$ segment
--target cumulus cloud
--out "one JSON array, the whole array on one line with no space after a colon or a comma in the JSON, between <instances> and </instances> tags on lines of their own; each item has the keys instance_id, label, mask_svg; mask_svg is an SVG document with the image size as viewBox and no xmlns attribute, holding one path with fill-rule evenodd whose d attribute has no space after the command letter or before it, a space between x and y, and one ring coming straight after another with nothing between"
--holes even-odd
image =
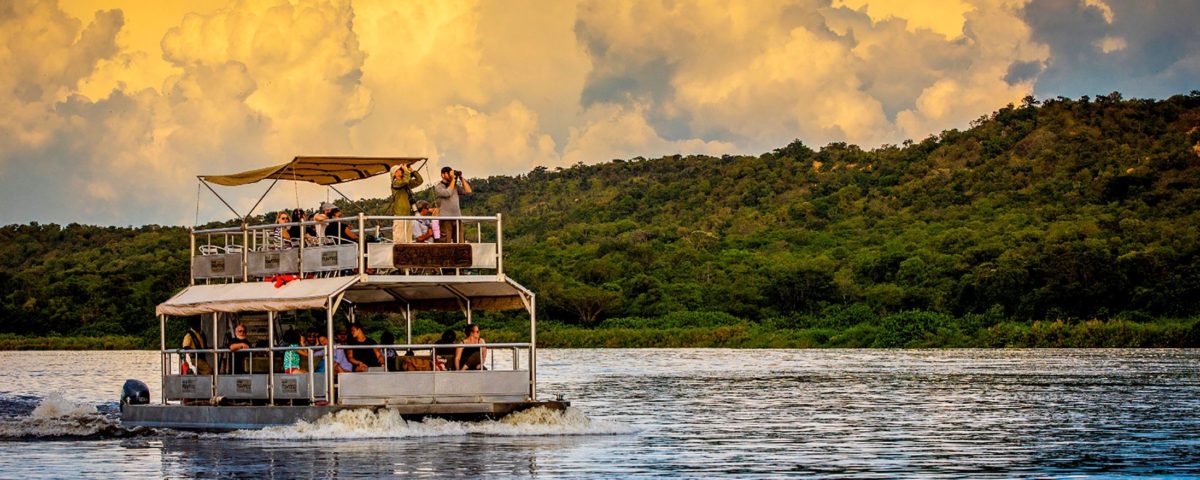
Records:
<instances>
[{"instance_id":1,"label":"cumulus cloud","mask_svg":"<svg viewBox=\"0 0 1200 480\"><path fill-rule=\"evenodd\" d=\"M1200 15L1200 3L1154 0L1139 2L1106 2L1098 0L1048 0L1030 3L1023 8L1023 18L1032 30L1034 39L1050 48L1051 57L1046 69L1037 79L1036 91L1041 96L1071 96L1104 94L1118 90L1129 97L1163 97L1195 89L1195 78L1200 72L1200 31L1195 24Z\"/></svg>"},{"instance_id":2,"label":"cumulus cloud","mask_svg":"<svg viewBox=\"0 0 1200 480\"><path fill-rule=\"evenodd\" d=\"M954 128L1026 95L1090 94L1121 90L1133 95L1164 95L1190 90L1200 70L1200 37L1191 22L1200 15L1200 4L1189 2L1112 3L1102 0L938 0L918 8L900 0L790 0L751 4L713 0L661 2L543 2L538 0L434 2L378 0L232 0L188 14L176 3L159 16L110 10L83 14L81 4L67 4L68 14L52 0L11 0L0 4L0 151L0 223L41 220L101 223L192 223L194 175L258 168L304 154L429 156L429 174L446 164L479 175L520 173L531 168L673 154L760 153L799 138L811 145L847 140L869 148ZM267 198L265 209L312 205L330 194L321 188L284 186ZM386 180L375 179L342 188L352 196L386 195ZM243 212L265 187L222 191ZM201 219L223 218L223 207L204 192ZM167 25L137 25L135 42L123 30L134 21L162 21Z\"/></svg>"}]
</instances>

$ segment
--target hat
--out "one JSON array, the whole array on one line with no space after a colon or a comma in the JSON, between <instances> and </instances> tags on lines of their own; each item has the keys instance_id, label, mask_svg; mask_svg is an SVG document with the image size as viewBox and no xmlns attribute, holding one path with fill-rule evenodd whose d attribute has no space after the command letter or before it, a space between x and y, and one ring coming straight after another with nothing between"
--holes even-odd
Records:
<instances>
[{"instance_id":1,"label":"hat","mask_svg":"<svg viewBox=\"0 0 1200 480\"><path fill-rule=\"evenodd\" d=\"M320 210L324 211L326 210L330 210L336 208L336 207L333 203L327 202L322 202L320 206Z\"/></svg>"},{"instance_id":2,"label":"hat","mask_svg":"<svg viewBox=\"0 0 1200 480\"><path fill-rule=\"evenodd\" d=\"M418 200L415 204L415 209L419 211L430 207L429 202L425 200Z\"/></svg>"}]
</instances>

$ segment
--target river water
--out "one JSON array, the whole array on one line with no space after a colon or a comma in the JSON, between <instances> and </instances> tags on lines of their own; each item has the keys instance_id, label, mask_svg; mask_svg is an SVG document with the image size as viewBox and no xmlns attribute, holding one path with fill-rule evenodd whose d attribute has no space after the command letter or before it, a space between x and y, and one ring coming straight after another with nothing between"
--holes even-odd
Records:
<instances>
[{"instance_id":1,"label":"river water","mask_svg":"<svg viewBox=\"0 0 1200 480\"><path fill-rule=\"evenodd\" d=\"M383 414L347 415L289 427L221 434L199 434L122 428L116 417L118 390L126 378L143 379L158 399L157 358L150 352L0 352L0 478L241 476L294 478L359 477L464 477L626 478L633 477L731 478L811 476L857 478L934 477L1200 477L1200 350L759 350L671 349L667 350L539 350L539 389L545 399L560 393L575 406L564 414L535 412L501 422L408 422Z\"/></svg>"}]
</instances>

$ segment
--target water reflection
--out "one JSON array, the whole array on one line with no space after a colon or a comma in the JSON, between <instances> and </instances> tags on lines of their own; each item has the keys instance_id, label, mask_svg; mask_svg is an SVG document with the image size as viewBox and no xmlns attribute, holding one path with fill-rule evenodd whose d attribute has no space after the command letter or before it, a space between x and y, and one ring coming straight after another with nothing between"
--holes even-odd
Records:
<instances>
[{"instance_id":1,"label":"water reflection","mask_svg":"<svg viewBox=\"0 0 1200 480\"><path fill-rule=\"evenodd\" d=\"M471 436L464 438L379 439L313 442L227 440L222 438L166 438L162 440L162 477L202 476L238 476L298 478L327 478L331 476L364 477L402 476L407 477L466 477L525 476L543 474L563 475L570 471L553 468L583 449L598 448L612 439L601 437L522 437L492 438Z\"/></svg>"}]
</instances>

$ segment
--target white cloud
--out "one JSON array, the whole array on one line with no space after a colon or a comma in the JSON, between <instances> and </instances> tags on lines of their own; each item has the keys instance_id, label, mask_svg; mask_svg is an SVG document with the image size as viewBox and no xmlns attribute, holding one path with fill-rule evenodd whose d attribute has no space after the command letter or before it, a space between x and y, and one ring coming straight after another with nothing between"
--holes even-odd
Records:
<instances>
[{"instance_id":1,"label":"white cloud","mask_svg":"<svg viewBox=\"0 0 1200 480\"><path fill-rule=\"evenodd\" d=\"M1128 46L1124 38L1107 36L1096 42L1096 47L1105 54L1123 50Z\"/></svg>"}]
</instances>

